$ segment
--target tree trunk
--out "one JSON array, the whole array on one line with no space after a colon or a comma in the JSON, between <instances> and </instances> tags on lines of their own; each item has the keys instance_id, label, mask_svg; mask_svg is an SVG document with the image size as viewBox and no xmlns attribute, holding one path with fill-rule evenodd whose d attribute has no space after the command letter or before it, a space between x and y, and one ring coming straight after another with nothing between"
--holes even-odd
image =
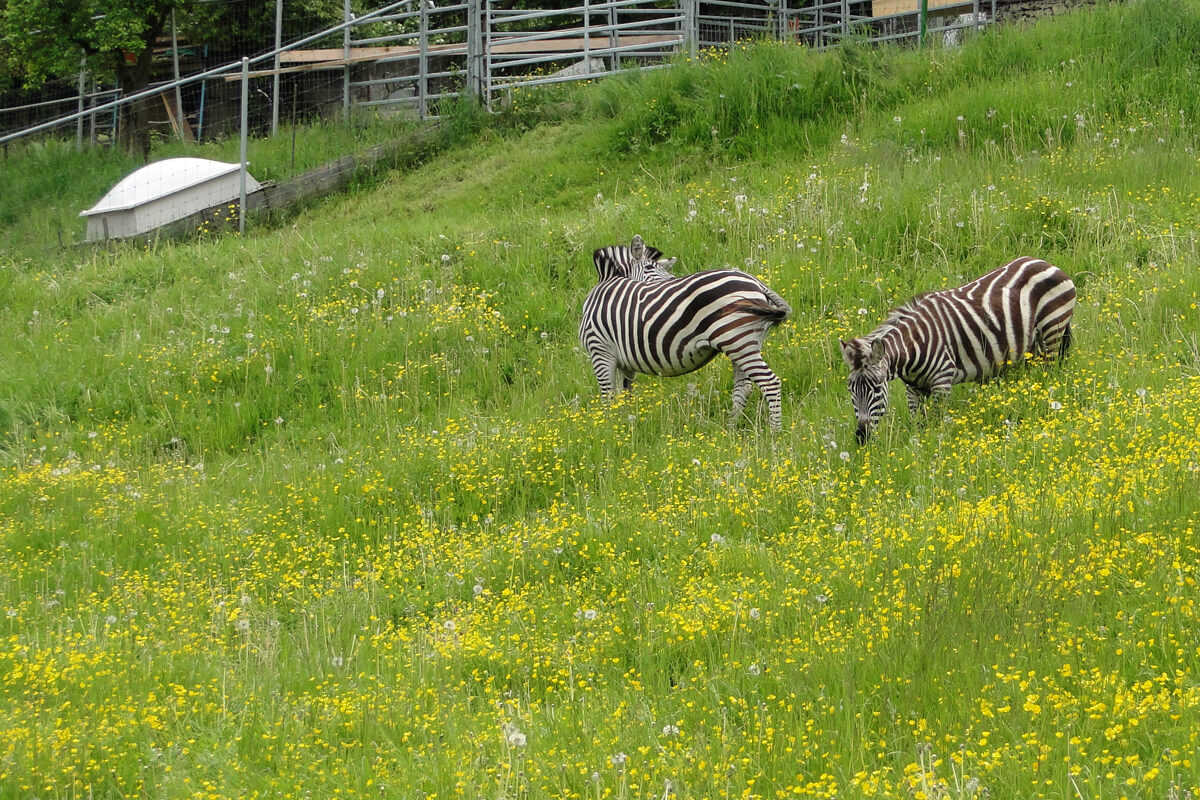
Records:
<instances>
[{"instance_id":1,"label":"tree trunk","mask_svg":"<svg viewBox=\"0 0 1200 800\"><path fill-rule=\"evenodd\" d=\"M122 106L119 141L127 152L141 155L144 159L148 159L151 141L150 134L150 115L153 103L159 99L154 96ZM155 41L164 27L160 24L146 30L143 36L145 46L132 63L125 57L117 68L117 77L123 94L128 96L143 92L149 85L152 74Z\"/></svg>"}]
</instances>

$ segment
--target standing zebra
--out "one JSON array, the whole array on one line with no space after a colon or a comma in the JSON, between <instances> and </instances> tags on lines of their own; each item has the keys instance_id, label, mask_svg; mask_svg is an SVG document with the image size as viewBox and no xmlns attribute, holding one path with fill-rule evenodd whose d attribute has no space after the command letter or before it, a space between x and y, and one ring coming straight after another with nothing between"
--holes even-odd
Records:
<instances>
[{"instance_id":1,"label":"standing zebra","mask_svg":"<svg viewBox=\"0 0 1200 800\"><path fill-rule=\"evenodd\" d=\"M603 395L608 396L631 385L635 373L675 377L699 369L721 352L729 356L734 368L733 416L741 414L753 385L758 384L768 404L770 426L777 431L781 429L781 381L761 357L761 345L768 331L791 315L790 305L756 278L740 271L718 269L675 278L669 271L676 259L659 260L660 251L646 247L639 236L635 236L630 247L609 247L596 250L593 259L600 279L584 301L579 337L589 356Z\"/></svg>"},{"instance_id":2,"label":"standing zebra","mask_svg":"<svg viewBox=\"0 0 1200 800\"><path fill-rule=\"evenodd\" d=\"M888 408L888 382L897 377L904 381L909 409L915 414L929 395L946 396L954 383L982 381L998 373L1004 365L1031 352L1053 359L1065 354L1071 343L1070 323L1077 294L1072 280L1062 270L1040 259L1019 258L961 287L920 295L892 311L885 322L864 337L840 342L843 356L850 369L848 383L857 421L856 436L861 445Z\"/></svg>"}]
</instances>

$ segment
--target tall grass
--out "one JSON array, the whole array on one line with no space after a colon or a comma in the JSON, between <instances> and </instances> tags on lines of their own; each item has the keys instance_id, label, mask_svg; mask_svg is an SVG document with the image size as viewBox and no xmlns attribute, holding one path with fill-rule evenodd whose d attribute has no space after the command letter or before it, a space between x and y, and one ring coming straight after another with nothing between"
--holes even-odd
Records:
<instances>
[{"instance_id":1,"label":"tall grass","mask_svg":"<svg viewBox=\"0 0 1200 800\"><path fill-rule=\"evenodd\" d=\"M0 281L0 544L0 797L977 797L1182 797L1200 792L1200 639L1195 585L1200 576L1200 278L1200 164L1188 78L1200 62L1200 6L1190 0L1147 0L984 33L957 50L809 52L765 43L637 77L514 100L515 111L491 124L464 112L458 134L470 144L249 235L5 258ZM639 234L693 270L729 264L758 274L791 303L796 314L768 337L766 359L784 380L784 432L770 436L761 407L728 426L730 367L720 362L678 380L638 379L633 391L605 404L576 341L579 306L594 280L590 250ZM1079 285L1073 355L1059 367L1031 362L984 386L962 386L927 420L891 413L868 448L857 448L836 338L866 333L910 294L954 285L1025 253L1059 263Z\"/></svg>"}]
</instances>

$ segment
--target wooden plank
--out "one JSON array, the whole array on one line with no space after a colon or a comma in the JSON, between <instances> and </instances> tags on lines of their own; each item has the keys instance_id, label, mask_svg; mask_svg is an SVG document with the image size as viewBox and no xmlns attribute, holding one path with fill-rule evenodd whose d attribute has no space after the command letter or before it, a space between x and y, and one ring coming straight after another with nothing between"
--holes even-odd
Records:
<instances>
[{"instance_id":1,"label":"wooden plank","mask_svg":"<svg viewBox=\"0 0 1200 800\"><path fill-rule=\"evenodd\" d=\"M418 45L404 46L376 47L351 47L349 60L345 58L345 51L341 48L328 48L288 51L280 54L280 62L288 64L321 63L342 66L348 63L377 60L384 58L419 54L420 49ZM466 43L428 44L427 53L441 53L447 51L460 50L465 54L467 47Z\"/></svg>"},{"instance_id":2,"label":"wooden plank","mask_svg":"<svg viewBox=\"0 0 1200 800\"><path fill-rule=\"evenodd\" d=\"M391 57L415 55L419 53L419 46L407 46L350 48L350 59L345 59L343 48L331 48L288 51L280 55L281 63L295 64L321 63L331 67ZM609 48L611 42L607 35L593 35L550 38L532 41L506 42L501 38L493 41L493 52L517 53L578 52L587 49ZM681 37L677 34L620 34L617 39L618 46L626 47L679 41ZM428 45L427 52L434 53L457 49L466 52L466 43ZM523 33L514 36L528 35Z\"/></svg>"},{"instance_id":3,"label":"wooden plank","mask_svg":"<svg viewBox=\"0 0 1200 800\"><path fill-rule=\"evenodd\" d=\"M190 143L196 141L191 127L181 109L176 108L173 95L165 92L161 95L169 120L173 130L177 135L181 134L184 141Z\"/></svg>"},{"instance_id":4,"label":"wooden plank","mask_svg":"<svg viewBox=\"0 0 1200 800\"><path fill-rule=\"evenodd\" d=\"M282 67L277 70L272 69L251 71L248 76L253 78L284 74L337 69L350 65L373 62L386 58L416 58L419 54L419 47L352 48L349 60L343 57L344 51L338 48L298 51L291 51L281 54L281 63L289 62L295 66ZM447 55L467 54L467 43L432 44L427 47L427 53ZM225 82L241 81L241 74L224 75ZM300 55L285 59L292 52Z\"/></svg>"},{"instance_id":5,"label":"wooden plank","mask_svg":"<svg viewBox=\"0 0 1200 800\"><path fill-rule=\"evenodd\" d=\"M909 13L916 13L919 9L919 0L872 0L872 17L878 17ZM927 11L931 13L939 9L946 9L964 6L962 0L957 0L953 2L939 2L935 0L929 0Z\"/></svg>"},{"instance_id":6,"label":"wooden plank","mask_svg":"<svg viewBox=\"0 0 1200 800\"><path fill-rule=\"evenodd\" d=\"M351 65L367 63L387 58L416 58L420 52L419 46L404 46L351 48L350 57L346 58L343 48L328 48L288 51L280 54L280 61L290 65L279 69L257 70L249 73L249 77L254 78L290 73L336 69ZM613 47L608 35L594 35L590 37L578 36L529 41L507 42L501 40L492 44L492 53L508 55L534 55L558 53L578 54ZM616 47L642 47L657 44L678 43L682 38L677 34L621 34L617 40ZM425 52L444 55L467 54L466 43L430 44ZM224 76L225 82L241 81L240 73ZM884 0L891 3L898 0Z\"/></svg>"},{"instance_id":7,"label":"wooden plank","mask_svg":"<svg viewBox=\"0 0 1200 800\"><path fill-rule=\"evenodd\" d=\"M569 53L581 53L587 50L596 50L614 47L608 36L592 36L590 37L572 37L508 43L501 41L492 43L492 53L518 54ZM675 34L657 35L650 34L634 35L625 34L617 38L616 47L631 47L680 41L681 37Z\"/></svg>"}]
</instances>

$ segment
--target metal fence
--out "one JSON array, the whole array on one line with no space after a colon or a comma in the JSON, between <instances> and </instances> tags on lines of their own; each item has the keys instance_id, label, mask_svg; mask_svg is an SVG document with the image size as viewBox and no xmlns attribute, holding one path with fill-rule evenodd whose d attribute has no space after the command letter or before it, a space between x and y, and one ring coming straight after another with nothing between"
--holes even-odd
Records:
<instances>
[{"instance_id":1,"label":"metal fence","mask_svg":"<svg viewBox=\"0 0 1200 800\"><path fill-rule=\"evenodd\" d=\"M97 140L96 132L116 125L118 107L157 96L176 98L171 122L177 132L198 140L205 135L203 104L198 115L187 110L179 90L199 85L202 104L206 85L253 81L254 91L243 85L240 93L251 98L250 118L262 133L275 132L281 112L281 80L319 73L327 76L318 89L291 88L293 106L298 92L321 93L306 98L306 106L328 113L338 106L347 118L358 108L422 119L440 116L443 102L467 92L494 110L514 88L597 78L625 70L658 68L680 53L695 56L699 48L724 48L751 38L788 41L815 48L833 47L852 35L874 42L919 38L927 23L950 44L963 31L995 20L995 0L961 0L926 11L913 0L680 0L668 5L659 0L605 0L562 9L516 9L510 0L470 0L437 6L432 0L401 0L356 17L347 0L342 24L282 45L258 55L232 63L163 83L132 96L109 89L96 91L80 76L78 97L0 109L0 114L20 112L24 121L41 111L52 114L73 101L74 111L0 134L0 144L43 131L72 132L80 145ZM238 115L232 110L224 116L232 127ZM237 92L225 92L232 108Z\"/></svg>"}]
</instances>

